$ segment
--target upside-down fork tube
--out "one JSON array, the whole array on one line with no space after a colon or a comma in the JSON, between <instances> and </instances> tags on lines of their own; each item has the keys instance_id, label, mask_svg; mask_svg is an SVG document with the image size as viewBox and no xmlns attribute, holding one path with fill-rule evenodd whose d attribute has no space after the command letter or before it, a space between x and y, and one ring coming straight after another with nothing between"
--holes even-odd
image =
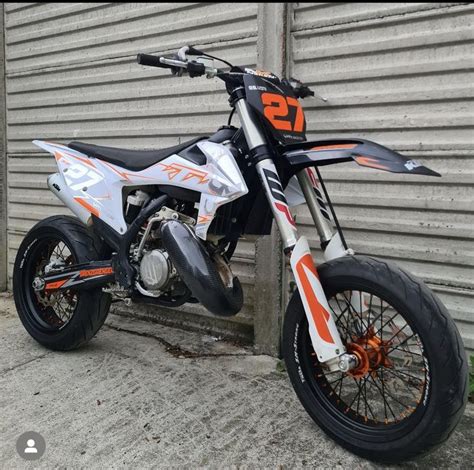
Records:
<instances>
[{"instance_id":1,"label":"upside-down fork tube","mask_svg":"<svg viewBox=\"0 0 474 470\"><path fill-rule=\"evenodd\" d=\"M79 290L102 287L115 280L115 276L111 261L97 261L95 262L79 264L68 267L60 272L56 272L35 278L34 285L35 290L39 291L43 291L47 293L53 293L58 291L70 289Z\"/></svg>"},{"instance_id":2,"label":"upside-down fork tube","mask_svg":"<svg viewBox=\"0 0 474 470\"><path fill-rule=\"evenodd\" d=\"M324 200L318 186L318 181L312 172L312 168L306 168L297 173L298 180L305 197L308 207L314 222L321 241L321 247L323 248L324 260L329 261L344 256L353 251L345 249L345 243L342 239L342 232L339 226L339 231L334 231L325 207ZM366 302L362 297L361 293L354 291L351 295L351 307L358 313L364 312L367 308Z\"/></svg>"}]
</instances>

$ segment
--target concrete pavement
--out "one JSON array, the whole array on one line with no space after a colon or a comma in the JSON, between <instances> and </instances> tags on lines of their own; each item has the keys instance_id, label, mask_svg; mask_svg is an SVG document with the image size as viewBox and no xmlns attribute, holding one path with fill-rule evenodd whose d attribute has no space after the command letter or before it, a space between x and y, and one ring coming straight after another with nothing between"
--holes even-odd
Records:
<instances>
[{"instance_id":1,"label":"concrete pavement","mask_svg":"<svg viewBox=\"0 0 474 470\"><path fill-rule=\"evenodd\" d=\"M19 323L11 297L0 295L0 467L6 469L41 468L148 468L165 466L284 467L302 466L328 468L372 469L381 467L351 455L326 437L311 420L297 400L285 374L277 369L277 360L267 356L255 356L250 349L220 341L211 337L117 316L110 315L104 327L88 345L77 351L65 353L52 352L34 342ZM474 412L471 406L448 444L420 461L406 463L402 468L472 468L472 435ZM39 462L26 462L16 454L15 445L17 437L25 431L38 431L46 440L47 450Z\"/></svg>"}]
</instances>

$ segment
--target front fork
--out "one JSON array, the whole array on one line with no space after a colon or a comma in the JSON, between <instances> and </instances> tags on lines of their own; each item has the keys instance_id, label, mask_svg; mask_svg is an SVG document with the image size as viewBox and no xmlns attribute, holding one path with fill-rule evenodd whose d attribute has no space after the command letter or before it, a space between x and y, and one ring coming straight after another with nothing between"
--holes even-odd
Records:
<instances>
[{"instance_id":1,"label":"front fork","mask_svg":"<svg viewBox=\"0 0 474 470\"><path fill-rule=\"evenodd\" d=\"M285 252L290 258L290 263L302 301L308 322L310 335L313 347L320 362L324 362L332 370L346 371L356 366L356 358L347 353L337 328L320 281L306 237L298 237L296 225L290 212L276 168L267 149L265 138L256 124L251 110L243 98L234 103L256 166L256 170L263 184L270 206L281 236ZM334 233L328 218L323 214L315 189L315 181L311 180L311 173L304 169L297 176L319 235L323 244L326 260L342 256L346 254L338 232Z\"/></svg>"},{"instance_id":2,"label":"front fork","mask_svg":"<svg viewBox=\"0 0 474 470\"><path fill-rule=\"evenodd\" d=\"M339 370L339 357L346 351L341 339L321 284L306 237L302 236L298 238L296 225L291 214L273 161L269 159L265 159L256 163L256 169L263 183L272 212L280 232L285 252L290 258L291 266L309 324L309 331L313 347L318 357L319 361L327 364L331 370ZM315 198L315 193L307 178L306 169L298 177L300 184L308 202L311 214L315 213L315 224L322 241L328 244L341 242L338 234L332 235L329 224L323 216ZM307 193L312 196L308 198Z\"/></svg>"}]
</instances>

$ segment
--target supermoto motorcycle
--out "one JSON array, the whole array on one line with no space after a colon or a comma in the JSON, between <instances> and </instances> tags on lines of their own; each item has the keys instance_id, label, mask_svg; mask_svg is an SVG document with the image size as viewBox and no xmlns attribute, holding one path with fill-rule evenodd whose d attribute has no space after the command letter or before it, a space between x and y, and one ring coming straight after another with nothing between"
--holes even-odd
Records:
<instances>
[{"instance_id":1,"label":"supermoto motorcycle","mask_svg":"<svg viewBox=\"0 0 474 470\"><path fill-rule=\"evenodd\" d=\"M243 290L229 266L239 238L269 234L275 220L297 287L288 304L282 334L282 351L295 392L312 419L333 439L356 454L379 461L401 461L432 450L448 439L462 415L467 399L467 363L460 336L445 307L421 280L387 261L358 255L348 248L320 173L320 166L352 161L365 167L405 174L441 176L418 162L378 144L358 138L307 141L304 111L298 100L315 94L307 86L294 79L279 79L273 73L238 67L187 45L168 58L139 53L138 64L170 69L175 76L218 78L225 83L231 109L229 123L211 136L195 138L167 149L137 151L72 142L67 145L34 140L35 144L54 155L59 171L48 178L48 187L76 216L49 216L32 228L20 246L14 268L14 300L23 325L35 340L53 350L71 350L90 340L104 323L112 298L176 308L187 302L199 302L214 315L235 316L243 306ZM300 235L289 207L306 202L326 260L316 268L307 239ZM233 113L238 115L240 128L230 126ZM216 60L226 64L222 70L215 67Z\"/></svg>"}]
</instances>

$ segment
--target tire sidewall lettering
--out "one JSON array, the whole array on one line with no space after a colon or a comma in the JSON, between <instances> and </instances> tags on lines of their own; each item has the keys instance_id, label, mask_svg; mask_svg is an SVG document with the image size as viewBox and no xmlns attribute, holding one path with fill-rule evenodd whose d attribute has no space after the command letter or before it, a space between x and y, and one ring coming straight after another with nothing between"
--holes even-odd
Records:
<instances>
[{"instance_id":1,"label":"tire sidewall lettering","mask_svg":"<svg viewBox=\"0 0 474 470\"><path fill-rule=\"evenodd\" d=\"M298 374L302 383L305 383L305 380L303 372L301 367L299 358L298 353L299 349L298 345L298 341L299 333L300 323L296 323L294 337L293 345L294 355L294 359L297 366Z\"/></svg>"},{"instance_id":2,"label":"tire sidewall lettering","mask_svg":"<svg viewBox=\"0 0 474 470\"><path fill-rule=\"evenodd\" d=\"M29 244L23 253L23 255L20 264L20 269L23 269L24 264L26 260L28 254L33 245L37 243L38 239L36 238Z\"/></svg>"},{"instance_id":3,"label":"tire sidewall lettering","mask_svg":"<svg viewBox=\"0 0 474 470\"><path fill-rule=\"evenodd\" d=\"M423 356L423 358L424 366L426 370L426 381L424 393L422 401L423 406L425 407L427 406L430 388L430 369L429 362L427 358L425 353L423 344L420 337L419 346Z\"/></svg>"}]
</instances>

